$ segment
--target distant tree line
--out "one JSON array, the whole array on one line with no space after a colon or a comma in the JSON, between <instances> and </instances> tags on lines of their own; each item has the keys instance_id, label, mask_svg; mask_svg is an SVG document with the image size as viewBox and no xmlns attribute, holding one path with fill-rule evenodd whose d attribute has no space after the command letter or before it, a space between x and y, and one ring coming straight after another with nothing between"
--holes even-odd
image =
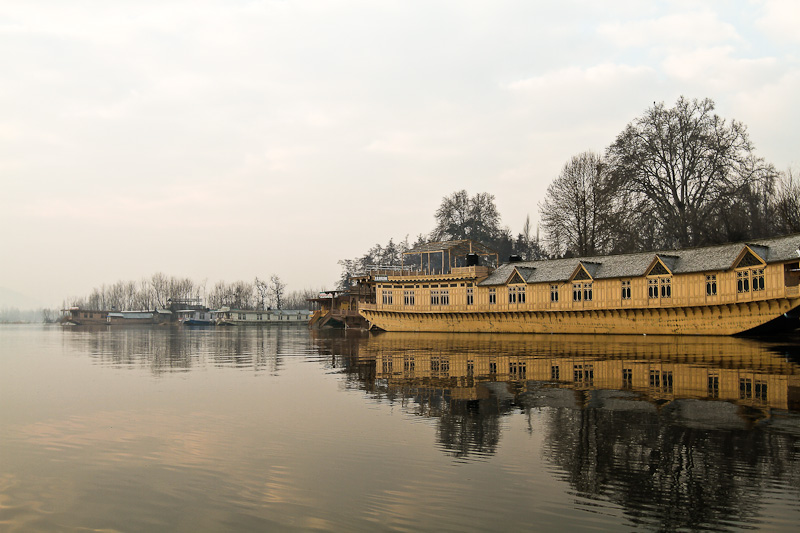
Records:
<instances>
[{"instance_id":1,"label":"distant tree line","mask_svg":"<svg viewBox=\"0 0 800 533\"><path fill-rule=\"evenodd\" d=\"M349 275L364 271L368 264L400 264L402 253L424 242L469 239L477 241L497 251L503 261L512 254L530 260L693 247L800 232L800 184L791 170L780 172L757 155L743 123L718 117L712 99L689 100L681 96L671 109L657 102L641 116L628 124L602 155L588 150L572 157L549 186L544 199L538 206L543 237L532 230L529 216L516 237L502 222L492 194L482 192L471 197L464 189L445 197L435 213L436 227L427 235L420 234L410 247L407 237L397 245L392 239L385 247L377 244L361 257L339 261L342 271L338 286L346 288Z\"/></svg>"},{"instance_id":2,"label":"distant tree line","mask_svg":"<svg viewBox=\"0 0 800 533\"><path fill-rule=\"evenodd\" d=\"M205 281L198 283L189 278L169 277L160 272L139 281L119 281L110 285L102 285L93 289L87 297L67 299L64 303L65 308L75 306L92 310L150 310L169 307L171 302L202 301L205 306L214 309L226 306L239 309L310 309L310 304L306 299L318 296L319 289L307 289L291 291L286 291L287 285L275 273L267 280L261 280L257 276L253 282L239 281L231 283L220 281L208 290Z\"/></svg>"}]
</instances>

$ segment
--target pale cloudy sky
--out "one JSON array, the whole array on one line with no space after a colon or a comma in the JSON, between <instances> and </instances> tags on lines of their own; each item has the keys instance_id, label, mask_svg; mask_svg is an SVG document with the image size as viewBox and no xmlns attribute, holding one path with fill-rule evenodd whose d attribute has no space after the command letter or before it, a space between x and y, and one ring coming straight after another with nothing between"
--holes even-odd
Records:
<instances>
[{"instance_id":1,"label":"pale cloudy sky","mask_svg":"<svg viewBox=\"0 0 800 533\"><path fill-rule=\"evenodd\" d=\"M569 157L587 149L602 151L629 122L658 100L672 105L679 96L714 99L720 116L745 122L760 155L782 170L799 164L800 2L792 0L676 1L278 0L2 0L0 14L0 285L54 307L103 283L148 277L156 271L215 283L278 274L293 288L333 286L339 272L336 260L357 256L374 244L430 231L441 198L459 189L494 194L505 225L517 234L529 213L535 222L545 189Z\"/></svg>"}]
</instances>

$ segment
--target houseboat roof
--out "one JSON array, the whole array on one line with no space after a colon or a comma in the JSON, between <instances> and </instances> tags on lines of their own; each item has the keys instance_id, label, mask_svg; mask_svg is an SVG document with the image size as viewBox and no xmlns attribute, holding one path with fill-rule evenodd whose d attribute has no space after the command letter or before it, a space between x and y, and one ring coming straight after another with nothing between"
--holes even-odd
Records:
<instances>
[{"instance_id":1,"label":"houseboat roof","mask_svg":"<svg viewBox=\"0 0 800 533\"><path fill-rule=\"evenodd\" d=\"M119 312L111 312L107 314L111 318L136 319L149 319L153 317L153 312L147 311L123 311Z\"/></svg>"},{"instance_id":2,"label":"houseboat roof","mask_svg":"<svg viewBox=\"0 0 800 533\"><path fill-rule=\"evenodd\" d=\"M781 237L698 248L617 255L505 263L492 272L487 278L480 282L481 286L503 285L512 281L520 283L561 282L573 279L606 279L644 276L650 273L678 274L729 270L738 266L756 266L762 264L800 259L800 233Z\"/></svg>"}]
</instances>

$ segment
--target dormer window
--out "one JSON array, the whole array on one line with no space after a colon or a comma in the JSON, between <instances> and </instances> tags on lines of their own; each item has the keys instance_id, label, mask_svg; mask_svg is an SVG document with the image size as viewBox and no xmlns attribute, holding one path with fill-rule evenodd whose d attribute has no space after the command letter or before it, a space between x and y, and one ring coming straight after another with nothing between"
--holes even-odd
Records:
<instances>
[{"instance_id":1,"label":"dormer window","mask_svg":"<svg viewBox=\"0 0 800 533\"><path fill-rule=\"evenodd\" d=\"M652 279L648 279L648 298L653 299L658 298L658 278L654 278Z\"/></svg>"},{"instance_id":2,"label":"dormer window","mask_svg":"<svg viewBox=\"0 0 800 533\"><path fill-rule=\"evenodd\" d=\"M591 281L586 283L573 283L573 301L591 301L593 298L593 290Z\"/></svg>"},{"instance_id":3,"label":"dormer window","mask_svg":"<svg viewBox=\"0 0 800 533\"><path fill-rule=\"evenodd\" d=\"M648 299L666 299L671 298L672 292L671 282L672 280L672 271L667 267L663 261L668 261L672 267L674 259L667 256L661 257L657 256L647 273L648 281Z\"/></svg>"},{"instance_id":4,"label":"dormer window","mask_svg":"<svg viewBox=\"0 0 800 533\"><path fill-rule=\"evenodd\" d=\"M764 271L763 267L758 269L753 269L751 273L753 291L763 291L765 288Z\"/></svg>"},{"instance_id":5,"label":"dormer window","mask_svg":"<svg viewBox=\"0 0 800 533\"><path fill-rule=\"evenodd\" d=\"M660 278L660 292L661 298L671 298L671 277L667 277L663 278Z\"/></svg>"},{"instance_id":6,"label":"dormer window","mask_svg":"<svg viewBox=\"0 0 800 533\"><path fill-rule=\"evenodd\" d=\"M526 302L526 286L513 286L508 288L508 303L513 304L519 303L521 304Z\"/></svg>"}]
</instances>

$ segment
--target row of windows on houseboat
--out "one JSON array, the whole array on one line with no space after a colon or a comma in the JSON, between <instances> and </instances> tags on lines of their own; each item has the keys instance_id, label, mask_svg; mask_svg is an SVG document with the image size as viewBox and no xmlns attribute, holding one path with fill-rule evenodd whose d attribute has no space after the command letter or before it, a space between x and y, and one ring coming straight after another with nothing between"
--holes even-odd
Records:
<instances>
[{"instance_id":1,"label":"row of windows on houseboat","mask_svg":"<svg viewBox=\"0 0 800 533\"><path fill-rule=\"evenodd\" d=\"M744 293L761 291L765 290L764 268L737 272L737 293ZM648 299L668 299L672 297L672 278L668 277L648 278ZM593 282L574 282L572 286L572 300L576 302L593 300ZM507 296L509 304L526 304L526 286L508 286ZM432 289L429 294L430 300L430 305L437 305L441 306L450 304L450 296L449 289ZM717 274L705 275L706 296L717 296ZM622 300L630 300L632 296L631 280L621 280L620 285ZM416 295L414 289L403 289L403 305L408 306L416 305ZM559 302L560 286L553 283L550 287L550 302ZM393 305L393 292L389 290L382 290L382 304L387 305ZM497 304L497 288L488 288L489 304ZM467 305L474 305L474 287L467 287L466 292ZM450 287L454 287L458 284L451 284ZM429 288L427 284L422 288Z\"/></svg>"}]
</instances>

